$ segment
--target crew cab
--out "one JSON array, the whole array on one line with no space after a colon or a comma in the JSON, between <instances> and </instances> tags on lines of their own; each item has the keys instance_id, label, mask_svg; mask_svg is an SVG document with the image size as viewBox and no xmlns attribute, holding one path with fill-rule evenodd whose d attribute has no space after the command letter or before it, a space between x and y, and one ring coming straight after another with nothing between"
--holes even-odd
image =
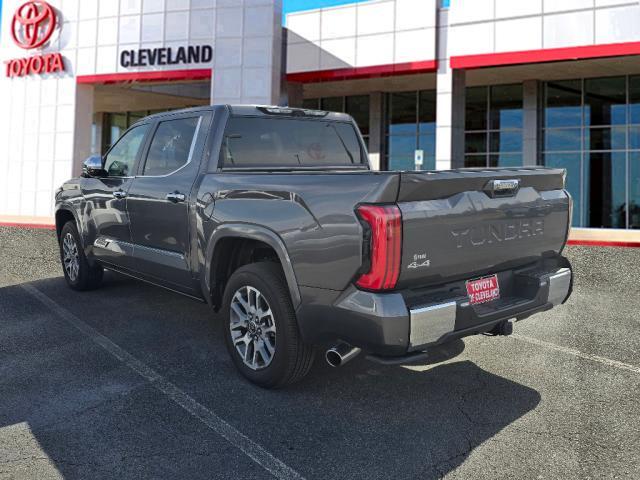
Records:
<instances>
[{"instance_id":1,"label":"crew cab","mask_svg":"<svg viewBox=\"0 0 640 480\"><path fill-rule=\"evenodd\" d=\"M65 280L72 289L85 290L98 287L107 268L209 303L222 319L221 329L231 358L243 376L263 387L282 387L307 375L317 351L324 347L326 360L333 366L342 365L363 351L370 360L394 364L415 361L436 346L473 334L510 334L513 323L564 303L572 292L572 266L562 254L569 233L572 203L565 187L565 170L539 167L392 172L371 171L365 144L352 118L344 114L282 107L220 105L153 115L134 124L104 156L86 159L82 176L66 182L56 194L56 225Z\"/></svg>"}]
</instances>

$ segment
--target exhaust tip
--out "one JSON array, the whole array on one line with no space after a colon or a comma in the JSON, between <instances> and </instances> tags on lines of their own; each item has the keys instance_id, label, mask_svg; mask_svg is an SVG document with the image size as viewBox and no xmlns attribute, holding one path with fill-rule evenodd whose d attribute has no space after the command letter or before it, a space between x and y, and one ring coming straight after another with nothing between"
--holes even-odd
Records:
<instances>
[{"instance_id":1,"label":"exhaust tip","mask_svg":"<svg viewBox=\"0 0 640 480\"><path fill-rule=\"evenodd\" d=\"M341 342L326 351L325 357L328 364L333 367L340 367L357 356L361 352L361 348L354 347L346 343Z\"/></svg>"},{"instance_id":2,"label":"exhaust tip","mask_svg":"<svg viewBox=\"0 0 640 480\"><path fill-rule=\"evenodd\" d=\"M342 363L342 358L335 350L331 349L326 352L325 356L327 363L331 366L335 368L340 367Z\"/></svg>"}]
</instances>

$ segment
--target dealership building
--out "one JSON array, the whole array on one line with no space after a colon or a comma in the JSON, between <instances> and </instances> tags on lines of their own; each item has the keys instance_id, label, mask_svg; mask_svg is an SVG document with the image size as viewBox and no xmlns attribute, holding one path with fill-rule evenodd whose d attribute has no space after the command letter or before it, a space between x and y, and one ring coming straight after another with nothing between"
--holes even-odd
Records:
<instances>
[{"instance_id":1,"label":"dealership building","mask_svg":"<svg viewBox=\"0 0 640 480\"><path fill-rule=\"evenodd\" d=\"M567 186L575 201L573 224L585 238L635 240L633 229L640 229L640 3L636 0L407 0L333 1L339 5L283 14L282 0L61 0L36 1L3 0L0 47L0 103L4 112L0 123L0 222L51 223L54 191L65 180L80 173L83 160L93 153L102 153L134 122L152 112L215 103L275 104L347 112L355 118L368 145L374 168L396 170L507 167L544 165L568 169Z\"/></svg>"}]
</instances>

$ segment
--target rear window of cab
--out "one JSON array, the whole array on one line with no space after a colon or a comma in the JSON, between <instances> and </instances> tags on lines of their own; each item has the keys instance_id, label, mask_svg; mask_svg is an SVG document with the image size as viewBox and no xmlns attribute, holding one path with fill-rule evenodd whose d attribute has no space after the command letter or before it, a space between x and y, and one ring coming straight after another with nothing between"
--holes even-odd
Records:
<instances>
[{"instance_id":1,"label":"rear window of cab","mask_svg":"<svg viewBox=\"0 0 640 480\"><path fill-rule=\"evenodd\" d=\"M231 117L226 126L221 153L221 163L224 168L259 168L280 167L284 168L327 167L339 167L360 166L364 164L364 152L357 131L351 123L333 121L286 118Z\"/></svg>"}]
</instances>

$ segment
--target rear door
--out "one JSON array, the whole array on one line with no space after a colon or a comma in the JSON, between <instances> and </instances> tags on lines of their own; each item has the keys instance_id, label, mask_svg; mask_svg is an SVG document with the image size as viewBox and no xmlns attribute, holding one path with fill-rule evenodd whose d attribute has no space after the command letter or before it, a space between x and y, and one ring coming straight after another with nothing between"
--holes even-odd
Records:
<instances>
[{"instance_id":1,"label":"rear door","mask_svg":"<svg viewBox=\"0 0 640 480\"><path fill-rule=\"evenodd\" d=\"M192 202L193 187L200 170L200 164L211 119L211 113L205 111L166 117L156 122L152 129L151 136L138 169L138 173L129 190L127 207L131 223L131 232L137 271L154 281L181 291L190 291L194 285L190 265L190 254L191 210L194 206Z\"/></svg>"}]
</instances>

